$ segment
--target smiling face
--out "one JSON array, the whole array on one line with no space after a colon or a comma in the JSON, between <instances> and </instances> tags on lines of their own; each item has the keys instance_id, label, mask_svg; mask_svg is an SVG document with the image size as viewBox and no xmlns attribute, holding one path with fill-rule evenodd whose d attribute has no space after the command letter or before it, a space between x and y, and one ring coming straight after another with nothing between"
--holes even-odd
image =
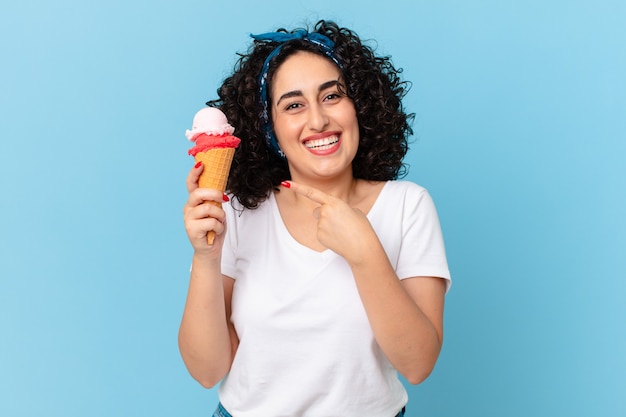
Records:
<instances>
[{"instance_id":1,"label":"smiling face","mask_svg":"<svg viewBox=\"0 0 626 417\"><path fill-rule=\"evenodd\" d=\"M331 62L325 58L309 52L297 52L286 59L275 73L271 88L271 100L273 128L279 144L287 159L293 180L297 180L309 177L317 179L326 179L341 175L352 175L352 162L357 151L359 140L359 127L353 102L342 91L346 90L341 85L340 70Z\"/></svg>"}]
</instances>

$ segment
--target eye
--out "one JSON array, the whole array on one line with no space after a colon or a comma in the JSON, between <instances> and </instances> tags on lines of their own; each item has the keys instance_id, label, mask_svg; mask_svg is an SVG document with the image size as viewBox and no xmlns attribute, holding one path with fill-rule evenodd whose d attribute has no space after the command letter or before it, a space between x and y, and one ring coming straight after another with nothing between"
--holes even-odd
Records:
<instances>
[{"instance_id":1,"label":"eye","mask_svg":"<svg viewBox=\"0 0 626 417\"><path fill-rule=\"evenodd\" d=\"M337 92L333 92L325 95L323 100L326 101L338 100L339 99L343 96Z\"/></svg>"},{"instance_id":2,"label":"eye","mask_svg":"<svg viewBox=\"0 0 626 417\"><path fill-rule=\"evenodd\" d=\"M300 108L302 106L300 103L296 102L292 103L290 103L285 106L285 110L292 110Z\"/></svg>"}]
</instances>

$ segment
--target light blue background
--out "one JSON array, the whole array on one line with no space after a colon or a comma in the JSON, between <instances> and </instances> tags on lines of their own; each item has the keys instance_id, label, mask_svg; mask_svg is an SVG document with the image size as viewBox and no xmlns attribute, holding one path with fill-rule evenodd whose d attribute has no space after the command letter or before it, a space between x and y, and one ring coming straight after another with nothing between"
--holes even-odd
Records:
<instances>
[{"instance_id":1,"label":"light blue background","mask_svg":"<svg viewBox=\"0 0 626 417\"><path fill-rule=\"evenodd\" d=\"M135 1L21 0L0 7L0 193L0 416L208 416L216 403L216 390L205 391L187 375L176 346L177 328L185 298L191 250L183 230L184 179L191 165L184 133L194 114L214 92L248 42L247 35L328 17L356 30L365 39L377 39L380 53L390 54L414 85L404 104L417 115L408 178L429 188L436 202L443 225L454 284L447 300L445 345L433 376L420 386L410 388L409 416L626 416L626 221L626 167L626 3L622 1L452 1L393 0L375 3L361 1Z\"/></svg>"}]
</instances>

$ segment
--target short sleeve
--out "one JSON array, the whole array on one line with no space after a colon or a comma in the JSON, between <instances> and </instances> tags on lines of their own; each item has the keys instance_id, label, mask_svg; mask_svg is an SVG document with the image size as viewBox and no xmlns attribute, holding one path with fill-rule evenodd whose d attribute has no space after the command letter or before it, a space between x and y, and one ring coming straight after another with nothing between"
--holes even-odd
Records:
<instances>
[{"instance_id":1,"label":"short sleeve","mask_svg":"<svg viewBox=\"0 0 626 417\"><path fill-rule=\"evenodd\" d=\"M233 198L231 198L231 203L222 204L226 215L226 235L222 252L222 261L221 259L222 274L232 278L236 279L236 271L237 267L236 262L236 252L238 245L238 228L236 216L240 214L233 206L235 203Z\"/></svg>"},{"instance_id":2,"label":"short sleeve","mask_svg":"<svg viewBox=\"0 0 626 417\"><path fill-rule=\"evenodd\" d=\"M406 182L406 189L402 196L402 209L401 240L398 253L396 273L400 279L421 276L438 277L446 280L446 289L451 286L451 276L448 267L443 236L437 212L433 201L427 190L415 184Z\"/></svg>"}]
</instances>

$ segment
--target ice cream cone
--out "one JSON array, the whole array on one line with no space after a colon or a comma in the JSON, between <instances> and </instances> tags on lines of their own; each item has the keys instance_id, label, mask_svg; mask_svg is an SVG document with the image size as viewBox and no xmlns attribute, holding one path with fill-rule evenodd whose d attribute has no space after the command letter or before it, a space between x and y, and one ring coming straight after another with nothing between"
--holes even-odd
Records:
<instances>
[{"instance_id":1,"label":"ice cream cone","mask_svg":"<svg viewBox=\"0 0 626 417\"><path fill-rule=\"evenodd\" d=\"M195 156L195 162L201 161L204 166L204 170L200 176L198 185L202 188L218 189L225 192L230 168L235 151L235 148L216 148L203 152L198 152ZM207 235L207 243L211 245L214 241L215 235L215 231L209 231ZM221 207L221 203L214 202L209 203Z\"/></svg>"},{"instance_id":2,"label":"ice cream cone","mask_svg":"<svg viewBox=\"0 0 626 417\"><path fill-rule=\"evenodd\" d=\"M217 108L207 107L198 111L194 117L192 129L186 131L185 135L189 141L194 142L195 146L188 150L188 154L194 156L196 162L202 162L204 169L199 178L198 185L202 188L216 189L225 192L229 173L235 151L241 140L233 135L234 129L228 122L223 112ZM207 234L207 241L209 245L214 244L215 232L210 230ZM210 203L221 208L221 202L210 202Z\"/></svg>"}]
</instances>

